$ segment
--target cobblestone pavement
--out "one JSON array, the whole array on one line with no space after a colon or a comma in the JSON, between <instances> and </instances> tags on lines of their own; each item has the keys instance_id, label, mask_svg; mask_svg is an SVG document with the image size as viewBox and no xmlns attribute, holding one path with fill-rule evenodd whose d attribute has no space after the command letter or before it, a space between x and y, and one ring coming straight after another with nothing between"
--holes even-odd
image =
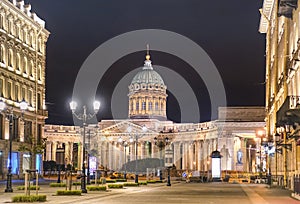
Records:
<instances>
[{"instance_id":1,"label":"cobblestone pavement","mask_svg":"<svg viewBox=\"0 0 300 204\"><path fill-rule=\"evenodd\" d=\"M88 204L95 203L115 204L124 203L136 204L147 203L154 203L158 204L163 203L195 203L212 204L216 203L229 204L269 204L295 204L300 202L292 198L291 197L291 192L287 190L276 188L267 188L267 186L262 184L238 184L216 183L183 183L178 182L169 187L164 184L148 184L147 186L133 187L127 187L123 189L114 189L103 192L89 192L80 196L56 196L55 194L56 190L63 190L66 188L50 188L48 184L41 184L41 189L38 194L47 194L47 203L66 204L77 203ZM14 183L14 193L4 193L5 186L0 184L0 203L11 203L11 197L18 194L24 194L24 191L15 190L18 184ZM31 191L31 194L35 194L35 191ZM80 189L79 185L76 189Z\"/></svg>"}]
</instances>

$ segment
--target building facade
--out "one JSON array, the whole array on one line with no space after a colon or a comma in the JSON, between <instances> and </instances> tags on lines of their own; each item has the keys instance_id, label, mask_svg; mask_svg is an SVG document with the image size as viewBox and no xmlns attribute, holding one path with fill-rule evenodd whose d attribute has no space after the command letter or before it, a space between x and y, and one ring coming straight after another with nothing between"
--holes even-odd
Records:
<instances>
[{"instance_id":1,"label":"building facade","mask_svg":"<svg viewBox=\"0 0 300 204\"><path fill-rule=\"evenodd\" d=\"M220 107L218 120L200 123L175 123L167 119L166 114L166 87L162 77L153 69L148 52L143 69L136 74L129 86L129 105L128 109L129 115L129 119L119 120L102 120L98 124L86 127L86 138L87 152L96 164L96 168L104 168L117 171L124 171L124 165L136 160L156 159L160 159L161 163L157 164L156 168L162 168L175 165L178 170L207 172L211 172L211 153L217 149L223 154L221 169L225 171L246 171L257 172L259 163L256 152L259 147L255 141L256 131L264 128L265 111L264 107ZM71 162L79 171L82 164L82 152L80 148L71 148L74 147L82 147L82 128L74 127L45 125L45 136L47 140L46 160L54 160L58 152L57 149L62 148L65 153L65 162ZM73 159L77 157L77 161Z\"/></svg>"},{"instance_id":2,"label":"building facade","mask_svg":"<svg viewBox=\"0 0 300 204\"><path fill-rule=\"evenodd\" d=\"M25 144L29 147L30 143L41 143L43 136L43 128L47 114L45 107L45 82L46 44L49 34L45 27L45 22L32 12L30 4L24 4L24 1L9 0L4 0L0 2L0 98L6 105L6 109L0 113L0 173L3 177L7 172L9 148L9 138L12 137L12 171L13 175L23 175L24 170L34 168L41 169L41 165L42 159L41 155L33 155L29 152L25 152L19 151L20 147ZM28 109L21 114L20 103L24 99L28 105ZM9 131L9 121L7 117L9 114L13 113L12 126L12 132Z\"/></svg>"},{"instance_id":3,"label":"building facade","mask_svg":"<svg viewBox=\"0 0 300 204\"><path fill-rule=\"evenodd\" d=\"M261 17L259 28L259 32L266 34L266 125L266 137L275 147L275 153L269 162L270 167L269 171L274 177L274 181L278 184L293 189L294 176L299 174L300 166L299 132L300 116L299 108L300 100L300 72L299 67L300 63L300 38L300 18L299 1L295 0L288 1L284 0L274 1L276 0L263 0L263 7L260 11Z\"/></svg>"}]
</instances>

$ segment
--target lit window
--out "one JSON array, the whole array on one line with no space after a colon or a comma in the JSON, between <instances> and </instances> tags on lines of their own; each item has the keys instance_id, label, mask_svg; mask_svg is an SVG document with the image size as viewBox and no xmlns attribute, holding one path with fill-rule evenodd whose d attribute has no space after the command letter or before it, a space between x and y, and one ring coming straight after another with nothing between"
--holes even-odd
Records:
<instances>
[{"instance_id":1,"label":"lit window","mask_svg":"<svg viewBox=\"0 0 300 204\"><path fill-rule=\"evenodd\" d=\"M142 110L146 110L146 102L142 102Z\"/></svg>"},{"instance_id":2,"label":"lit window","mask_svg":"<svg viewBox=\"0 0 300 204\"><path fill-rule=\"evenodd\" d=\"M152 102L149 102L148 106L149 104L149 110L152 110Z\"/></svg>"},{"instance_id":3,"label":"lit window","mask_svg":"<svg viewBox=\"0 0 300 204\"><path fill-rule=\"evenodd\" d=\"M139 108L139 102L136 102L136 109L138 112Z\"/></svg>"},{"instance_id":4,"label":"lit window","mask_svg":"<svg viewBox=\"0 0 300 204\"><path fill-rule=\"evenodd\" d=\"M155 109L157 112L159 108L158 107L158 102L156 102L155 105Z\"/></svg>"}]
</instances>

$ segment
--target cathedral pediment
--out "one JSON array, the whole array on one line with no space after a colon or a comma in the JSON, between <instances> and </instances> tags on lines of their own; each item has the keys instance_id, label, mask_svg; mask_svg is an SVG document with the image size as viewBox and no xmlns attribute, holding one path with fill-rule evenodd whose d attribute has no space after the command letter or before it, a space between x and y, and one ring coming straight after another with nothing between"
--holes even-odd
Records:
<instances>
[{"instance_id":1,"label":"cathedral pediment","mask_svg":"<svg viewBox=\"0 0 300 204\"><path fill-rule=\"evenodd\" d=\"M110 121L110 124L102 129L100 131L101 134L106 134L123 133L129 133L129 127L131 130L130 134L131 133L144 133L143 130L143 125L138 125L134 123L129 120L119 120L121 121L116 120L114 121ZM153 130L147 129L147 133L154 133L154 131Z\"/></svg>"}]
</instances>

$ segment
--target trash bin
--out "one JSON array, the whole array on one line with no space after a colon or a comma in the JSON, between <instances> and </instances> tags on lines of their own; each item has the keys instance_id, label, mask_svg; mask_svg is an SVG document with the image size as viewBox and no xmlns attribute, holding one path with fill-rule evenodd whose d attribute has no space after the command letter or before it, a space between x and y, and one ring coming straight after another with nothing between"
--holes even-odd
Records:
<instances>
[{"instance_id":1,"label":"trash bin","mask_svg":"<svg viewBox=\"0 0 300 204\"><path fill-rule=\"evenodd\" d=\"M102 184L106 184L106 178L105 177L101 177L100 181L101 183Z\"/></svg>"}]
</instances>

